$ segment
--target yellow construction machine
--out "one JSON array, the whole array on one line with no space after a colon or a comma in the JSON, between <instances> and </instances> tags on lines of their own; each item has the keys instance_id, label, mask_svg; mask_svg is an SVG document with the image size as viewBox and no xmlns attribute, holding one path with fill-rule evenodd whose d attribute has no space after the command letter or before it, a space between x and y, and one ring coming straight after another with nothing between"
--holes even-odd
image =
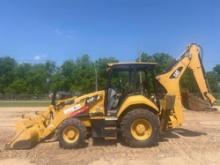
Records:
<instances>
[{"instance_id":1,"label":"yellow construction machine","mask_svg":"<svg viewBox=\"0 0 220 165\"><path fill-rule=\"evenodd\" d=\"M105 90L95 92L76 97L57 97L60 93L53 93L51 100L51 104L44 112L40 112L34 116L30 117L23 117L16 125L16 135L6 146L6 148L21 149L26 149L31 148L40 142L53 137L59 141L60 148L76 148L85 144L85 140L89 137L98 138L103 138L106 140L116 140L119 135L128 146L135 147L145 147L154 145L157 141L158 137L160 131L181 126L184 120L183 113L184 108L181 103L180 80L184 72L187 68L191 70L194 76L203 99L208 101L212 106L216 100L211 94L206 81L204 69L202 64L200 47L196 44L190 44L181 57L177 60L175 64L162 74L157 76L153 75L156 63L139 62L123 63L112 63L107 66L107 70L108 78Z\"/></svg>"}]
</instances>

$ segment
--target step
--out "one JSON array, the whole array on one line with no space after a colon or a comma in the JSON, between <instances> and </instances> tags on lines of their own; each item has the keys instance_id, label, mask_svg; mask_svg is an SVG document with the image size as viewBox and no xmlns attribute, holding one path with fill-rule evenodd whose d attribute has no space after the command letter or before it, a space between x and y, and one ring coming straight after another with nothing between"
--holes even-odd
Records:
<instances>
[{"instance_id":1,"label":"step","mask_svg":"<svg viewBox=\"0 0 220 165\"><path fill-rule=\"evenodd\" d=\"M117 137L104 137L105 140L117 140Z\"/></svg>"},{"instance_id":2,"label":"step","mask_svg":"<svg viewBox=\"0 0 220 165\"><path fill-rule=\"evenodd\" d=\"M108 116L117 116L117 114L118 110L108 110L107 112Z\"/></svg>"},{"instance_id":3,"label":"step","mask_svg":"<svg viewBox=\"0 0 220 165\"><path fill-rule=\"evenodd\" d=\"M104 127L104 130L116 130L118 128L114 127Z\"/></svg>"},{"instance_id":4,"label":"step","mask_svg":"<svg viewBox=\"0 0 220 165\"><path fill-rule=\"evenodd\" d=\"M115 130L104 130L103 135L104 135L104 139L107 140L112 140L117 139L117 129L113 129Z\"/></svg>"},{"instance_id":5,"label":"step","mask_svg":"<svg viewBox=\"0 0 220 165\"><path fill-rule=\"evenodd\" d=\"M116 117L108 116L110 117L106 117L105 120L104 125L105 123L103 131L103 135L105 140L113 140L117 139L117 130L118 132L117 127L117 117Z\"/></svg>"},{"instance_id":6,"label":"step","mask_svg":"<svg viewBox=\"0 0 220 165\"><path fill-rule=\"evenodd\" d=\"M105 116L105 121L117 121L119 119L117 117L113 116L107 116L106 118Z\"/></svg>"}]
</instances>

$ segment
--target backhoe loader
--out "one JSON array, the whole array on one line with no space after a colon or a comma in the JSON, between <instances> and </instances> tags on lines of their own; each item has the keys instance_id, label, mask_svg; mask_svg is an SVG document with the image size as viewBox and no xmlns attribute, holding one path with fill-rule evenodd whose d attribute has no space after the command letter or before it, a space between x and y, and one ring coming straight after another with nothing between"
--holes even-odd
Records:
<instances>
[{"instance_id":1,"label":"backhoe loader","mask_svg":"<svg viewBox=\"0 0 220 165\"><path fill-rule=\"evenodd\" d=\"M27 149L31 148L41 141L53 137L59 141L60 147L69 149L83 146L87 137L102 138L106 140L115 140L120 136L126 145L133 147L146 147L154 145L157 141L160 131L181 126L184 120L183 111L184 108L181 102L180 84L180 80L184 72L187 68L191 70L194 76L203 99L208 101L211 107L215 103L216 99L212 96L205 78L205 74L201 58L201 52L200 47L196 44L190 44L181 57L177 60L175 64L166 71L160 75L156 76L154 74L156 63L144 62L112 63L107 65L107 72L108 76L106 89L76 97L61 95L57 92L53 93L51 97L51 103L45 111L38 113L34 116L30 117L25 117L16 123L16 135L5 147L9 149Z\"/></svg>"}]
</instances>

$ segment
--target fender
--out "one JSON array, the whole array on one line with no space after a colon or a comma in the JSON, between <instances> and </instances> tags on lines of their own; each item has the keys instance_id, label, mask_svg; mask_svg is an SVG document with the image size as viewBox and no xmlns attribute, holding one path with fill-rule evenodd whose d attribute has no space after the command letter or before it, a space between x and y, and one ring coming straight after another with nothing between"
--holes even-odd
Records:
<instances>
[{"instance_id":1,"label":"fender","mask_svg":"<svg viewBox=\"0 0 220 165\"><path fill-rule=\"evenodd\" d=\"M145 105L152 108L156 113L159 113L159 108L149 99L141 95L133 95L135 96L130 96L124 101L119 109L117 116L117 117L121 117L119 116L125 111L126 111L127 108L133 105L139 105L137 104Z\"/></svg>"}]
</instances>

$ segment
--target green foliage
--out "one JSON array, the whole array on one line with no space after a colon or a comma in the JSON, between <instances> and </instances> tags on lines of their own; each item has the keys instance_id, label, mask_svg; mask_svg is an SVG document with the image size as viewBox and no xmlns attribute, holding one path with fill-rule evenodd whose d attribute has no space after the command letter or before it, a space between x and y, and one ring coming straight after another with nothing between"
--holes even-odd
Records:
<instances>
[{"instance_id":1,"label":"green foliage","mask_svg":"<svg viewBox=\"0 0 220 165\"><path fill-rule=\"evenodd\" d=\"M189 92L193 93L198 96L201 96L201 94L199 90L198 86L193 75L193 73L190 69L186 69L186 70L181 79L180 82L181 91L184 92Z\"/></svg>"},{"instance_id":2,"label":"green foliage","mask_svg":"<svg viewBox=\"0 0 220 165\"><path fill-rule=\"evenodd\" d=\"M50 101L48 100L0 100L0 107L45 107L49 105L50 103Z\"/></svg>"},{"instance_id":3,"label":"green foliage","mask_svg":"<svg viewBox=\"0 0 220 165\"><path fill-rule=\"evenodd\" d=\"M74 60L65 60L61 66L57 66L54 62L48 61L45 63L35 64L31 64L25 63L19 64L13 59L9 57L0 57L0 94L7 95L29 95L38 96L47 94L52 91L58 90L62 90L71 92L76 95L91 92L95 90L96 80L96 71L97 73L98 89L100 90L105 89L108 76L106 73L106 69L107 63L111 63L118 62L118 60L112 57L106 58L100 58L93 62L88 55L84 55ZM158 53L151 55L142 52L141 57L141 62L155 62L158 64L155 71L155 76L163 72L171 65L175 62L175 59L168 54L162 53ZM207 79L210 85L211 90L213 91L216 96L220 97L220 65L216 65L213 69L213 71L207 72ZM196 92L197 86L192 75L191 71L187 70L186 71L181 81L181 86L183 89L187 89L192 92ZM152 76L150 71L147 77L147 79ZM153 88L153 84L148 84L149 88Z\"/></svg>"},{"instance_id":4,"label":"green foliage","mask_svg":"<svg viewBox=\"0 0 220 165\"><path fill-rule=\"evenodd\" d=\"M155 62L158 64L156 68L156 75L157 75L165 71L176 62L175 59L168 54L162 53L158 53L151 55L150 55L146 53L142 53L141 56L141 61L144 62ZM207 72L206 77L210 88L214 95L218 98L220 98L220 63L213 68L213 71ZM181 77L180 86L182 91L188 91L195 94L199 96L200 94L198 87L194 78L193 74L191 70L187 69L183 75L182 79ZM148 84L148 85L152 86L152 84ZM139 61L139 59L135 60L138 61Z\"/></svg>"},{"instance_id":5,"label":"green foliage","mask_svg":"<svg viewBox=\"0 0 220 165\"><path fill-rule=\"evenodd\" d=\"M0 81L0 93L9 95L14 94L31 94L35 95L44 94L48 92L50 86L49 81L55 73L56 69L56 66L54 62L49 61L44 64L37 64L33 65L24 63L25 64L18 64L14 59L7 57L2 57L4 58L0 58L0 69L1 67L0 74L1 74Z\"/></svg>"},{"instance_id":6,"label":"green foliage","mask_svg":"<svg viewBox=\"0 0 220 165\"><path fill-rule=\"evenodd\" d=\"M98 79L98 84L99 90L104 89L106 86L108 75L105 73L107 73L106 71L106 67L108 63L113 63L118 62L118 60L112 57L108 57L110 58L100 58L94 62L96 63L94 64L97 69Z\"/></svg>"},{"instance_id":7,"label":"green foliage","mask_svg":"<svg viewBox=\"0 0 220 165\"><path fill-rule=\"evenodd\" d=\"M158 64L157 67L157 72L158 74L163 72L167 70L166 69L170 67L174 62L175 64L175 59L171 56L165 53L157 53L153 55L154 58L156 63Z\"/></svg>"},{"instance_id":8,"label":"green foliage","mask_svg":"<svg viewBox=\"0 0 220 165\"><path fill-rule=\"evenodd\" d=\"M154 85L153 84L154 82L152 78L153 77L162 73L166 71L166 69L170 67L175 61L175 59L171 56L169 54L163 53L156 53L152 55L150 55L146 53L142 53L141 56L141 62L152 62L157 63L154 73L150 72L148 72L145 79L150 80L152 81L148 81L147 86L148 86L148 90L149 92L153 92L155 90L153 89ZM139 61L139 59L135 60L138 61Z\"/></svg>"},{"instance_id":9,"label":"green foliage","mask_svg":"<svg viewBox=\"0 0 220 165\"><path fill-rule=\"evenodd\" d=\"M213 69L213 71L217 73L218 75L219 76L220 74L220 64L216 65ZM219 78L219 77L218 77L218 78Z\"/></svg>"},{"instance_id":10,"label":"green foliage","mask_svg":"<svg viewBox=\"0 0 220 165\"><path fill-rule=\"evenodd\" d=\"M216 72L215 70L216 66L213 70L215 71L212 71L207 72L206 76L209 84L209 86L214 95L218 98L220 98L220 72Z\"/></svg>"},{"instance_id":11,"label":"green foliage","mask_svg":"<svg viewBox=\"0 0 220 165\"><path fill-rule=\"evenodd\" d=\"M15 77L15 69L17 65L17 64L15 60L9 57L3 57L5 58L0 58L0 93L4 93L4 90L14 81Z\"/></svg>"},{"instance_id":12,"label":"green foliage","mask_svg":"<svg viewBox=\"0 0 220 165\"><path fill-rule=\"evenodd\" d=\"M156 53L152 55L150 55L146 53L142 53L141 56L141 61L144 62L153 62L157 63L156 70L156 74L159 74L163 72L171 65L175 62L175 59L171 56L169 54L163 53ZM135 60L138 61L139 61L139 59Z\"/></svg>"}]
</instances>

